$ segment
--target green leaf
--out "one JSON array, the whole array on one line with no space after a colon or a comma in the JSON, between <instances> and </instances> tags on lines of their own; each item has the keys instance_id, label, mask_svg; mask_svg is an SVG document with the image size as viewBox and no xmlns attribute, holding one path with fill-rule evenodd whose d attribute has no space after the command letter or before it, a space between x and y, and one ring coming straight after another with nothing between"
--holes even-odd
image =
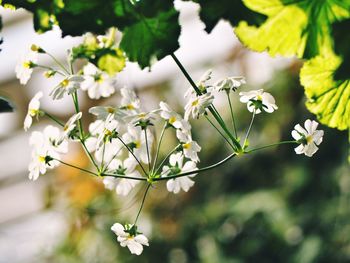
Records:
<instances>
[{"instance_id":1,"label":"green leaf","mask_svg":"<svg viewBox=\"0 0 350 263\"><path fill-rule=\"evenodd\" d=\"M31 1L5 0L1 4L11 4L17 7L22 7L34 13L35 29L40 32L46 31L51 29L53 24L58 24L62 31L63 36L70 35L76 36L88 32L96 34L104 34L108 28L115 27L124 32L123 37L122 44L131 61L137 61L143 68L150 65L152 58L160 59L173 52L178 48L178 38L180 34L180 27L178 23L178 13L174 8L173 1L165 0L143 0L139 1L123 0L107 0L103 1L97 0L56 0L52 1L44 0Z\"/></svg>"},{"instance_id":2,"label":"green leaf","mask_svg":"<svg viewBox=\"0 0 350 263\"><path fill-rule=\"evenodd\" d=\"M287 56L295 56L306 58L310 58L322 53L325 49L329 49L332 45L330 33L331 31L331 24L337 21L340 21L350 16L350 1L330 0L319 1L311 0L244 0L245 5L256 12L266 15L269 18L259 27L250 25L245 21L240 22L235 31L242 43L252 50L260 52L266 51L272 56L280 55Z\"/></svg>"},{"instance_id":3,"label":"green leaf","mask_svg":"<svg viewBox=\"0 0 350 263\"><path fill-rule=\"evenodd\" d=\"M9 112L13 112L14 107L13 106L12 104L8 99L1 96L0 97L0 113Z\"/></svg>"},{"instance_id":4,"label":"green leaf","mask_svg":"<svg viewBox=\"0 0 350 263\"><path fill-rule=\"evenodd\" d=\"M106 54L100 57L97 63L98 67L102 70L105 71L111 75L113 75L123 70L125 66L125 56L124 56L122 51L118 49L116 49L114 53L110 54Z\"/></svg>"},{"instance_id":5,"label":"green leaf","mask_svg":"<svg viewBox=\"0 0 350 263\"><path fill-rule=\"evenodd\" d=\"M129 27L125 28L120 46L124 50L131 61L137 61L142 68L149 66L151 61L155 58L160 59L173 52L179 47L177 39L180 34L180 27L178 23L178 12L172 7L168 12L159 12L156 17L146 18L141 19L139 22Z\"/></svg>"},{"instance_id":6,"label":"green leaf","mask_svg":"<svg viewBox=\"0 0 350 263\"><path fill-rule=\"evenodd\" d=\"M300 74L300 79L301 83L305 88L305 92L307 99L306 105L309 110L316 115L320 122L330 127L339 129L340 130L345 130L350 128L350 79L338 81L334 80L334 75L336 70L341 63L341 59L335 55L332 51L328 51L328 52L318 56L306 62L302 68Z\"/></svg>"},{"instance_id":7,"label":"green leaf","mask_svg":"<svg viewBox=\"0 0 350 263\"><path fill-rule=\"evenodd\" d=\"M244 5L242 1L222 0L197 0L201 7L200 12L200 16L201 20L205 23L207 32L210 33L217 23L222 19L229 21L233 25L231 26L236 26L241 20L245 20L249 21L252 25L260 25L266 18L266 16L257 13L249 9Z\"/></svg>"},{"instance_id":8,"label":"green leaf","mask_svg":"<svg viewBox=\"0 0 350 263\"><path fill-rule=\"evenodd\" d=\"M350 46L349 48L350 40L350 36L349 32L350 26L350 19L348 19L334 24L333 27L334 47L336 54L340 56L342 58L342 62L338 69L337 70L334 77L337 80L341 80L350 79Z\"/></svg>"}]
</instances>

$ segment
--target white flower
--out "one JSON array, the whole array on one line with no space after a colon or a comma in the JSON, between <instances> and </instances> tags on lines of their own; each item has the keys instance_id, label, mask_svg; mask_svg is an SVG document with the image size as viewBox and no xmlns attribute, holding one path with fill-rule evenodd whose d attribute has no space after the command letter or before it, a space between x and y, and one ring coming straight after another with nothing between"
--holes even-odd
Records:
<instances>
[{"instance_id":1,"label":"white flower","mask_svg":"<svg viewBox=\"0 0 350 263\"><path fill-rule=\"evenodd\" d=\"M76 127L77 126L76 122L82 117L82 113L80 112L75 114L66 122L66 123L63 128L63 137L61 138L66 138L70 137L72 132Z\"/></svg>"},{"instance_id":2,"label":"white flower","mask_svg":"<svg viewBox=\"0 0 350 263\"><path fill-rule=\"evenodd\" d=\"M117 159L113 159L108 167L108 173L113 173L120 176L141 177L140 173L135 169L137 165L136 160L132 157L130 157L123 161ZM116 193L119 195L125 196L129 194L129 193L140 181L123 178L116 178L109 176L103 178L103 182L106 188L111 190L115 189Z\"/></svg>"},{"instance_id":3,"label":"white flower","mask_svg":"<svg viewBox=\"0 0 350 263\"><path fill-rule=\"evenodd\" d=\"M85 79L81 76L75 75L71 75L63 80L51 91L50 96L55 100L62 99L65 94L67 94L69 95L73 93L78 89L79 89L81 84L84 80Z\"/></svg>"},{"instance_id":4,"label":"white flower","mask_svg":"<svg viewBox=\"0 0 350 263\"><path fill-rule=\"evenodd\" d=\"M304 154L309 157L312 157L315 152L319 149L316 145L318 145L322 142L323 138L324 132L323 130L317 130L318 124L316 121L312 121L308 119L304 122L305 129L303 128L298 124L295 126L293 131L292 132L292 136L300 145L294 149L297 154Z\"/></svg>"},{"instance_id":5,"label":"white flower","mask_svg":"<svg viewBox=\"0 0 350 263\"><path fill-rule=\"evenodd\" d=\"M21 81L19 82L23 85L27 84L27 83L30 78L33 71L33 68L36 67L37 59L38 61L38 56L37 52L30 51L30 52L20 58L19 62L16 67L15 72L16 70L16 77Z\"/></svg>"},{"instance_id":6,"label":"white flower","mask_svg":"<svg viewBox=\"0 0 350 263\"><path fill-rule=\"evenodd\" d=\"M147 237L137 232L136 226L132 225L126 225L125 227L119 223L115 223L111 228L111 229L118 237L117 239L120 244L123 248L127 246L131 253L134 254L139 255L141 254L143 250L143 246L149 246L148 240Z\"/></svg>"},{"instance_id":7,"label":"white flower","mask_svg":"<svg viewBox=\"0 0 350 263\"><path fill-rule=\"evenodd\" d=\"M230 90L234 91L241 86L241 85L246 84L245 78L241 76L237 76L239 77L228 77L221 80L220 80L214 84L214 89L218 91L224 91L229 92Z\"/></svg>"},{"instance_id":8,"label":"white flower","mask_svg":"<svg viewBox=\"0 0 350 263\"><path fill-rule=\"evenodd\" d=\"M113 114L115 119L119 121L121 121L125 114L124 114L117 108L109 106L96 106L89 109L89 113L93 114L94 115L100 120L106 120L108 115Z\"/></svg>"},{"instance_id":9,"label":"white flower","mask_svg":"<svg viewBox=\"0 0 350 263\"><path fill-rule=\"evenodd\" d=\"M160 105L160 111L161 109L160 116L165 120L172 126L176 129L189 130L191 129L191 127L189 123L182 118L179 114L172 110L168 104L162 101L159 105Z\"/></svg>"},{"instance_id":10,"label":"white flower","mask_svg":"<svg viewBox=\"0 0 350 263\"><path fill-rule=\"evenodd\" d=\"M122 138L125 143L131 148L135 156L141 160L141 162L148 164L148 158L145 133L140 127L136 127L129 125L128 128L128 132L124 134ZM151 155L152 157L151 152L153 141L153 135L151 132L147 132L147 137L148 149L150 156Z\"/></svg>"},{"instance_id":11,"label":"white flower","mask_svg":"<svg viewBox=\"0 0 350 263\"><path fill-rule=\"evenodd\" d=\"M139 126L143 128L145 128L148 126L152 125L154 120L155 120L157 116L156 114L160 111L158 110L152 110L154 111L146 112L139 112L135 114L131 114L123 117L124 122L127 123L131 123L135 125L133 126Z\"/></svg>"},{"instance_id":12,"label":"white flower","mask_svg":"<svg viewBox=\"0 0 350 263\"><path fill-rule=\"evenodd\" d=\"M207 107L211 105L214 99L214 96L210 93L206 93L199 96L191 96L189 100L185 107L185 111L184 120L188 120L190 115L195 119L199 118L200 115L204 114Z\"/></svg>"},{"instance_id":13,"label":"white flower","mask_svg":"<svg viewBox=\"0 0 350 263\"><path fill-rule=\"evenodd\" d=\"M250 112L254 112L255 110L255 114L259 114L263 110L269 113L271 113L279 108L277 106L275 103L275 99L270 93L264 92L264 89L254 90L247 92L241 92L238 94L242 97L240 97L240 101L243 103L247 103L247 107Z\"/></svg>"},{"instance_id":14,"label":"white flower","mask_svg":"<svg viewBox=\"0 0 350 263\"><path fill-rule=\"evenodd\" d=\"M33 97L28 106L28 111L24 121L24 130L26 131L31 127L32 123L32 118L36 116L39 116L40 112L40 100L44 94L40 91Z\"/></svg>"},{"instance_id":15,"label":"white flower","mask_svg":"<svg viewBox=\"0 0 350 263\"><path fill-rule=\"evenodd\" d=\"M131 114L135 114L139 111L140 107L140 101L139 99L133 90L125 87L120 90L122 96L121 105L121 109L122 109L130 113Z\"/></svg>"},{"instance_id":16,"label":"white flower","mask_svg":"<svg viewBox=\"0 0 350 263\"><path fill-rule=\"evenodd\" d=\"M115 85L116 79L112 78L106 73L100 70L94 65L90 63L85 66L83 70L84 76L84 80L81 84L82 91L83 90L87 90L88 92L88 96L92 99L98 99L101 97L108 97L114 93L115 91Z\"/></svg>"},{"instance_id":17,"label":"white flower","mask_svg":"<svg viewBox=\"0 0 350 263\"><path fill-rule=\"evenodd\" d=\"M185 157L190 159L195 162L199 162L198 152L202 149L201 148L196 141L193 141L191 135L188 131L184 131L178 130L176 131L176 135L179 140L182 144L182 146Z\"/></svg>"},{"instance_id":18,"label":"white flower","mask_svg":"<svg viewBox=\"0 0 350 263\"><path fill-rule=\"evenodd\" d=\"M97 144L98 146L102 146L106 141L110 141L117 136L118 132L119 132L120 126L119 122L114 119L114 115L113 114L109 114L106 119L103 123L102 127L103 128L99 127L100 130L99 135L97 139Z\"/></svg>"},{"instance_id":19,"label":"white flower","mask_svg":"<svg viewBox=\"0 0 350 263\"><path fill-rule=\"evenodd\" d=\"M196 85L199 90L202 93L204 93L212 86L207 83L211 78L212 72L211 68L202 75L200 79L197 83ZM190 97L197 95L196 91L194 90L192 86L190 87L189 87L184 96L185 98Z\"/></svg>"},{"instance_id":20,"label":"white flower","mask_svg":"<svg viewBox=\"0 0 350 263\"><path fill-rule=\"evenodd\" d=\"M169 161L170 166L164 166L163 168L162 175L160 176L164 177L178 174L195 170L197 167L196 168L196 163L192 161L187 161L184 165L183 163L184 159L184 155L180 152L177 153L170 156ZM167 190L176 194L180 192L181 189L185 191L186 192L194 185L194 181L189 178L196 176L195 175L197 174L190 174L192 175L180 177L168 180L167 183Z\"/></svg>"},{"instance_id":21,"label":"white flower","mask_svg":"<svg viewBox=\"0 0 350 263\"><path fill-rule=\"evenodd\" d=\"M57 166L59 163L56 159L60 159L60 153L66 153L68 144L67 142L60 139L61 135L59 129L56 127L50 125L45 128L43 132L34 131L31 136L29 142L34 148L32 152L32 158L28 168L29 172L29 179L34 180L38 178L40 174L45 174L47 169L51 169Z\"/></svg>"}]
</instances>

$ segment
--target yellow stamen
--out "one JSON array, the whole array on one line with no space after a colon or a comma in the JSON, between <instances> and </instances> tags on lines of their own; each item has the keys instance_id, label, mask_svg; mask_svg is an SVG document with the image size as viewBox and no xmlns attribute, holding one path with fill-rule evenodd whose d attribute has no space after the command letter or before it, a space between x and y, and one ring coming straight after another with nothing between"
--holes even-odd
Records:
<instances>
[{"instance_id":1,"label":"yellow stamen","mask_svg":"<svg viewBox=\"0 0 350 263\"><path fill-rule=\"evenodd\" d=\"M258 101L262 101L262 96L260 95L258 95L257 98Z\"/></svg>"},{"instance_id":2,"label":"yellow stamen","mask_svg":"<svg viewBox=\"0 0 350 263\"><path fill-rule=\"evenodd\" d=\"M131 104L129 104L125 107L129 110L133 110L136 108Z\"/></svg>"},{"instance_id":3,"label":"yellow stamen","mask_svg":"<svg viewBox=\"0 0 350 263\"><path fill-rule=\"evenodd\" d=\"M67 87L69 83L69 80L68 79L64 79L61 83L62 88L63 87Z\"/></svg>"},{"instance_id":4,"label":"yellow stamen","mask_svg":"<svg viewBox=\"0 0 350 263\"><path fill-rule=\"evenodd\" d=\"M31 61L26 61L24 62L23 63L23 67L27 69L30 69L32 64Z\"/></svg>"},{"instance_id":5,"label":"yellow stamen","mask_svg":"<svg viewBox=\"0 0 350 263\"><path fill-rule=\"evenodd\" d=\"M308 144L312 142L313 140L312 136L310 135L306 137L306 141Z\"/></svg>"},{"instance_id":6,"label":"yellow stamen","mask_svg":"<svg viewBox=\"0 0 350 263\"><path fill-rule=\"evenodd\" d=\"M44 156L38 156L39 161L41 162L45 162L46 157Z\"/></svg>"},{"instance_id":7,"label":"yellow stamen","mask_svg":"<svg viewBox=\"0 0 350 263\"><path fill-rule=\"evenodd\" d=\"M191 105L193 106L197 106L199 102L199 100L197 99L193 101Z\"/></svg>"},{"instance_id":8,"label":"yellow stamen","mask_svg":"<svg viewBox=\"0 0 350 263\"><path fill-rule=\"evenodd\" d=\"M39 112L39 110L33 109L29 109L29 115L33 117L34 116L36 116Z\"/></svg>"},{"instance_id":9,"label":"yellow stamen","mask_svg":"<svg viewBox=\"0 0 350 263\"><path fill-rule=\"evenodd\" d=\"M191 143L186 143L184 144L183 145L184 150L185 149L189 149L191 147Z\"/></svg>"},{"instance_id":10,"label":"yellow stamen","mask_svg":"<svg viewBox=\"0 0 350 263\"><path fill-rule=\"evenodd\" d=\"M106 128L104 132L106 136L111 136L112 134L113 133L109 130L107 129Z\"/></svg>"},{"instance_id":11,"label":"yellow stamen","mask_svg":"<svg viewBox=\"0 0 350 263\"><path fill-rule=\"evenodd\" d=\"M135 144L135 148L140 148L141 146L141 145L140 141L136 141L134 142Z\"/></svg>"},{"instance_id":12,"label":"yellow stamen","mask_svg":"<svg viewBox=\"0 0 350 263\"><path fill-rule=\"evenodd\" d=\"M172 124L176 121L176 117L172 116L174 117L169 118L169 123Z\"/></svg>"},{"instance_id":13,"label":"yellow stamen","mask_svg":"<svg viewBox=\"0 0 350 263\"><path fill-rule=\"evenodd\" d=\"M111 107L107 107L107 112L111 114L114 113L115 113L115 109Z\"/></svg>"}]
</instances>

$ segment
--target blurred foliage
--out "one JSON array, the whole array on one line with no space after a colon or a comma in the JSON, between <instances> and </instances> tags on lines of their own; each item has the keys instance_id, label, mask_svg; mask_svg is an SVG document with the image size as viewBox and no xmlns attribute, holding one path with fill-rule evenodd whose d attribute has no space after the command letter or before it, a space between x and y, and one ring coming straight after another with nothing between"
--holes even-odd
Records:
<instances>
[{"instance_id":1,"label":"blurred foliage","mask_svg":"<svg viewBox=\"0 0 350 263\"><path fill-rule=\"evenodd\" d=\"M254 0L231 1L227 0L192 0L200 4L200 17L206 25L206 29L209 33L220 19L224 19L230 22L235 27L235 33L245 46L255 51L261 52L266 51L271 55L295 56L306 59L311 59L306 64L302 78L308 99L307 104L308 109L318 117L319 121L328 126L342 130L349 129L350 125L350 92L347 84L350 79L349 63L350 59L348 30L350 14L350 0L272 0L266 1ZM118 72L123 68L121 62L121 53L124 52L130 61L135 61L143 68L150 66L157 59L161 59L167 55L172 53L179 47L178 40L180 33L180 27L178 22L179 12L174 8L173 1L155 0L110 0L104 1L92 0L88 1L80 0L39 0L35 1L1 0L0 4L26 8L34 14L34 27L39 32L44 32L51 29L53 25L58 24L62 30L63 35L80 35L87 32L98 34L104 34L108 28L115 27L123 33L119 50L104 50L101 58L101 50L96 49L96 65L112 74ZM332 68L327 67L327 76L321 76L317 73L325 69L322 61L332 60ZM80 48L78 55L86 57L85 50ZM306 78L315 78L310 86ZM324 103L336 93L331 103ZM321 82L327 77L328 87ZM330 57L334 52L340 58ZM309 71L311 76L305 76Z\"/></svg>"},{"instance_id":2,"label":"blurred foliage","mask_svg":"<svg viewBox=\"0 0 350 263\"><path fill-rule=\"evenodd\" d=\"M196 176L196 184L189 192L176 195L167 192L164 183L159 183L152 188L140 220L140 229L150 236L150 247L146 247L143 253L140 257L130 255L129 250L121 248L110 228L115 221L131 221L138 206L144 185L139 185L140 193L130 199L122 199L109 191L92 191L93 195L88 198L82 198L93 189L100 189L96 179L83 174L66 176L54 184L61 196L68 196L71 212L67 218L70 227L66 237L57 248L54 254L47 257L47 262L62 263L162 262L177 263L212 263L261 262L324 263L335 262L344 263L350 261L350 171L346 162L347 154L346 134L322 127L325 131L325 137L320 149L312 159L294 154L293 146L283 146L235 159L218 169ZM291 138L290 132L296 123L302 123L309 115L303 107L303 95L301 89L291 88L299 85L296 64L286 70L276 73L272 81L262 87L268 90L273 87L273 92L280 109L272 114L262 114L257 117L251 136L251 146ZM195 127L194 131L202 131L194 135L202 144L201 166L205 166L223 158L229 153L214 131L210 129L205 121L194 123ZM242 105L238 104L234 106L238 119L240 133L244 134L249 122L250 115ZM160 87L155 93L160 97L174 96L167 93L172 91ZM224 105L216 105L219 111L228 112ZM61 170L59 178L67 172ZM76 178L71 185L72 176ZM166 138L171 145L171 138ZM172 101L172 105L176 105L176 101ZM83 176L84 183L80 183ZM69 195L64 194L67 189Z\"/></svg>"}]
</instances>

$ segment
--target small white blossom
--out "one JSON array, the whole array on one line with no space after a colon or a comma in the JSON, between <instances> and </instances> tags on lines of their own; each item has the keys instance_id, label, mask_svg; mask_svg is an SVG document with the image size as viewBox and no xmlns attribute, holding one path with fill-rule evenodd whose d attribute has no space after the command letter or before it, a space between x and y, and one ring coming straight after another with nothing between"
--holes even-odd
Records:
<instances>
[{"instance_id":1,"label":"small white blossom","mask_svg":"<svg viewBox=\"0 0 350 263\"><path fill-rule=\"evenodd\" d=\"M212 87L212 86L207 83L211 78L212 72L211 68L202 75L200 79L196 84L197 87L201 93L205 93L206 91ZM190 87L189 87L184 96L185 98L195 96L197 95L196 91L194 90L192 86Z\"/></svg>"},{"instance_id":2,"label":"small white blossom","mask_svg":"<svg viewBox=\"0 0 350 263\"><path fill-rule=\"evenodd\" d=\"M196 163L192 161L188 161L184 164L183 165L184 160L184 156L181 152L177 152L179 153L172 154L169 159L169 166L164 166L163 168L162 175L160 176L164 177L178 174L195 170L197 167L196 168ZM186 192L194 185L194 181L190 179L196 175L197 174L190 174L192 175L180 177L168 180L167 183L167 188L169 192L172 192L176 194L180 192L181 189Z\"/></svg>"},{"instance_id":3,"label":"small white blossom","mask_svg":"<svg viewBox=\"0 0 350 263\"><path fill-rule=\"evenodd\" d=\"M188 102L185 107L185 111L184 120L188 120L190 116L195 119L199 118L199 116L205 113L207 107L209 107L212 103L214 99L214 96L210 93L206 93L199 96L194 96L190 97Z\"/></svg>"},{"instance_id":4,"label":"small white blossom","mask_svg":"<svg viewBox=\"0 0 350 263\"><path fill-rule=\"evenodd\" d=\"M66 122L66 123L63 128L63 137L61 138L68 138L70 137L72 132L77 126L76 122L81 119L82 115L82 113L80 112L75 114Z\"/></svg>"},{"instance_id":5,"label":"small white blossom","mask_svg":"<svg viewBox=\"0 0 350 263\"><path fill-rule=\"evenodd\" d=\"M160 105L160 116L165 120L172 126L176 129L189 130L191 129L191 127L189 123L182 118L179 114L172 110L168 104L162 101L159 105Z\"/></svg>"},{"instance_id":6,"label":"small white blossom","mask_svg":"<svg viewBox=\"0 0 350 263\"><path fill-rule=\"evenodd\" d=\"M196 141L193 141L191 135L188 131L177 130L176 133L176 135L179 140L182 144L183 152L186 158L188 158L197 163L198 162L199 162L198 152L202 149L201 148Z\"/></svg>"},{"instance_id":7,"label":"small white blossom","mask_svg":"<svg viewBox=\"0 0 350 263\"><path fill-rule=\"evenodd\" d=\"M264 89L254 90L247 92L241 92L238 94L242 97L240 97L240 101L243 103L247 103L247 107L250 112L254 112L255 110L255 114L259 114L263 110L266 112L271 113L279 108L277 106L275 103L275 99L270 93L264 92Z\"/></svg>"},{"instance_id":8,"label":"small white blossom","mask_svg":"<svg viewBox=\"0 0 350 263\"><path fill-rule=\"evenodd\" d=\"M101 97L108 97L114 93L115 91L115 87L116 79L112 78L106 73L100 70L94 65L91 62L84 67L83 72L84 76L84 80L81 84L82 91L83 90L87 90L88 92L88 96L92 99L98 99Z\"/></svg>"},{"instance_id":9,"label":"small white blossom","mask_svg":"<svg viewBox=\"0 0 350 263\"><path fill-rule=\"evenodd\" d=\"M128 132L124 134L122 138L125 143L131 148L135 156L141 160L141 162L148 164L148 157L146 143L146 139L144 131L139 127L136 127L129 125L127 131L128 129ZM154 138L152 133L151 132L147 132L148 151L152 157L151 151Z\"/></svg>"},{"instance_id":10,"label":"small white blossom","mask_svg":"<svg viewBox=\"0 0 350 263\"><path fill-rule=\"evenodd\" d=\"M140 107L140 101L135 92L131 89L125 87L120 90L122 97L121 104L121 108L130 114L135 114L139 111Z\"/></svg>"},{"instance_id":11,"label":"small white blossom","mask_svg":"<svg viewBox=\"0 0 350 263\"><path fill-rule=\"evenodd\" d=\"M71 75L63 80L51 91L50 96L52 96L53 99L56 100L62 99L65 94L67 94L69 95L73 93L80 88L81 83L85 80L84 79L82 76L75 75Z\"/></svg>"},{"instance_id":12,"label":"small white blossom","mask_svg":"<svg viewBox=\"0 0 350 263\"><path fill-rule=\"evenodd\" d=\"M118 237L117 239L121 246L124 247L128 247L128 248L132 254L140 255L141 254L143 250L143 246L149 246L148 240L146 236L137 232L136 226L132 225L126 225L125 227L119 223L115 223L111 228L111 229Z\"/></svg>"},{"instance_id":13,"label":"small white blossom","mask_svg":"<svg viewBox=\"0 0 350 263\"><path fill-rule=\"evenodd\" d=\"M89 113L90 113L96 116L98 120L106 120L108 115L113 114L115 119L119 121L121 121L125 114L122 113L120 109L114 107L108 106L96 106L89 109Z\"/></svg>"},{"instance_id":14,"label":"small white blossom","mask_svg":"<svg viewBox=\"0 0 350 263\"><path fill-rule=\"evenodd\" d=\"M132 157L130 157L123 161L117 159L113 159L108 167L108 173L112 173L120 176L137 177L141 177L140 173L135 169L137 165L136 160ZM103 182L106 188L111 190L115 189L116 193L119 195L125 196L129 194L129 193L140 181L123 178L115 178L111 176L104 177Z\"/></svg>"},{"instance_id":15,"label":"small white blossom","mask_svg":"<svg viewBox=\"0 0 350 263\"><path fill-rule=\"evenodd\" d=\"M245 78L241 76L237 76L239 77L228 77L221 80L220 80L213 85L215 90L220 91L224 91L228 92L232 90L232 91L236 91L241 85L246 84Z\"/></svg>"},{"instance_id":16,"label":"small white blossom","mask_svg":"<svg viewBox=\"0 0 350 263\"><path fill-rule=\"evenodd\" d=\"M104 122L102 127L99 127L99 135L97 139L97 144L98 146L102 146L106 141L110 141L115 138L119 132L120 127L120 123L114 119L114 115L112 114L109 114Z\"/></svg>"},{"instance_id":17,"label":"small white blossom","mask_svg":"<svg viewBox=\"0 0 350 263\"><path fill-rule=\"evenodd\" d=\"M33 119L33 117L39 116L40 112L40 100L44 94L40 91L33 97L28 106L28 111L24 121L24 130L26 131L31 127Z\"/></svg>"},{"instance_id":18,"label":"small white blossom","mask_svg":"<svg viewBox=\"0 0 350 263\"><path fill-rule=\"evenodd\" d=\"M29 172L29 179L34 180L38 179L40 174L45 174L47 169L51 169L57 166L59 163L56 159L60 159L60 153L66 153L68 149L67 150L68 142L60 140L61 136L59 129L56 127L50 125L45 128L43 132L34 131L31 136L29 142L34 148L32 152L32 158L28 168Z\"/></svg>"},{"instance_id":19,"label":"small white blossom","mask_svg":"<svg viewBox=\"0 0 350 263\"><path fill-rule=\"evenodd\" d=\"M297 124L292 132L292 136L300 145L294 149L297 154L304 154L309 157L312 157L316 152L319 148L315 145L319 145L322 141L323 139L324 131L322 130L317 130L318 124L316 121L312 121L308 119L304 122L305 129L300 126L302 125Z\"/></svg>"},{"instance_id":20,"label":"small white blossom","mask_svg":"<svg viewBox=\"0 0 350 263\"><path fill-rule=\"evenodd\" d=\"M38 56L37 52L30 51L30 52L20 58L19 62L16 66L15 70L16 72L16 77L21 81L19 82L23 85L27 84L27 83L31 76L33 71L33 68L36 67L37 59L38 61Z\"/></svg>"}]
</instances>

